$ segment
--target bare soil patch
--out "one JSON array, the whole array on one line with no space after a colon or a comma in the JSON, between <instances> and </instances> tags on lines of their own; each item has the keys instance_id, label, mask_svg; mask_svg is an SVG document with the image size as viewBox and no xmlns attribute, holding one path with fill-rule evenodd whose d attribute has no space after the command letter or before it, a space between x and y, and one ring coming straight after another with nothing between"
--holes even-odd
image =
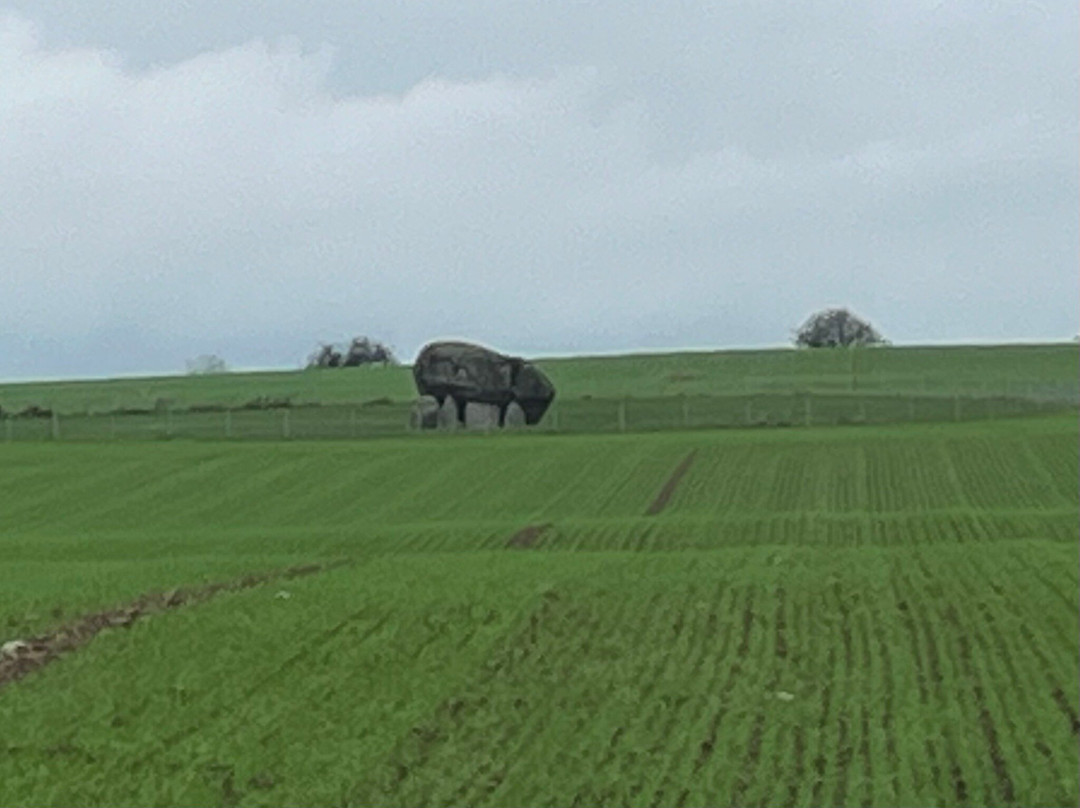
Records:
<instances>
[{"instance_id":1,"label":"bare soil patch","mask_svg":"<svg viewBox=\"0 0 1080 808\"><path fill-rule=\"evenodd\" d=\"M60 657L78 649L90 642L99 632L111 628L127 628L140 619L169 610L204 602L223 592L237 591L254 587L275 580L288 580L316 573L348 563L343 561L330 564L308 564L266 573L248 575L231 581L217 582L196 588L176 588L160 593L145 594L126 604L79 617L49 632L28 638L6 642L0 652L0 689L49 664Z\"/></svg>"},{"instance_id":2,"label":"bare soil patch","mask_svg":"<svg viewBox=\"0 0 1080 808\"><path fill-rule=\"evenodd\" d=\"M531 548L537 545L543 534L553 526L551 522L537 525L529 525L516 532L508 541L506 546L513 548Z\"/></svg>"},{"instance_id":3,"label":"bare soil patch","mask_svg":"<svg viewBox=\"0 0 1080 808\"><path fill-rule=\"evenodd\" d=\"M1080 734L1080 718L1070 705L1066 696L1061 687L1054 688L1053 697L1061 712L1068 718L1073 734Z\"/></svg>"},{"instance_id":4,"label":"bare soil patch","mask_svg":"<svg viewBox=\"0 0 1080 808\"><path fill-rule=\"evenodd\" d=\"M686 474L696 455L697 450L692 450L680 463L675 469L647 510L645 515L655 515L661 512L667 505L682 479Z\"/></svg>"}]
</instances>

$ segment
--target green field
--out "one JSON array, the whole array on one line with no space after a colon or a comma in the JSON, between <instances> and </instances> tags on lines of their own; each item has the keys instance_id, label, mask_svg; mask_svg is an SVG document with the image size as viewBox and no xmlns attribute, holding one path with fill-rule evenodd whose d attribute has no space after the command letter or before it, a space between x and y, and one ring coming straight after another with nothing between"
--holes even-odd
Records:
<instances>
[{"instance_id":1,"label":"green field","mask_svg":"<svg viewBox=\"0 0 1080 808\"><path fill-rule=\"evenodd\" d=\"M1077 368L1080 346L1069 344L935 347L883 347L859 350L767 350L670 353L538 360L538 364L554 381L560 399L731 395L759 392L819 391L830 392L859 390L874 393L993 395L1076 399L1078 388ZM104 412L124 408L159 409L211 404L238 406L257 399L289 400L293 404L359 404L378 400L409 401L416 397L410 367L379 367L325 370L226 374L215 376L177 376L98 380L0 384L0 410L16 412L33 405L66 413Z\"/></svg>"},{"instance_id":2,"label":"green field","mask_svg":"<svg viewBox=\"0 0 1080 808\"><path fill-rule=\"evenodd\" d=\"M67 805L1075 805L1080 798L1078 733L1078 430L1075 415L952 424L870 426L860 429L673 431L646 434L445 436L348 442L17 443L0 447L1 640L30 637L150 593L315 562L348 562L332 570L243 588L103 631L82 648L0 688L0 804Z\"/></svg>"}]
</instances>

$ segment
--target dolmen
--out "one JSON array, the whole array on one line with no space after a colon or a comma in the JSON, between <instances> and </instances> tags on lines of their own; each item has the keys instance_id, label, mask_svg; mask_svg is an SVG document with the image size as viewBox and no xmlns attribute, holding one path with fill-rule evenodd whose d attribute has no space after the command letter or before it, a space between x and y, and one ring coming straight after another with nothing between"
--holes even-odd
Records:
<instances>
[{"instance_id":1,"label":"dolmen","mask_svg":"<svg viewBox=\"0 0 1080 808\"><path fill-rule=\"evenodd\" d=\"M478 345L453 341L432 342L423 348L413 366L413 375L420 398L413 407L411 425L416 429L451 429L464 428L482 430L531 426L539 423L555 398L555 389L548 377L531 363L519 357L508 356Z\"/></svg>"}]
</instances>

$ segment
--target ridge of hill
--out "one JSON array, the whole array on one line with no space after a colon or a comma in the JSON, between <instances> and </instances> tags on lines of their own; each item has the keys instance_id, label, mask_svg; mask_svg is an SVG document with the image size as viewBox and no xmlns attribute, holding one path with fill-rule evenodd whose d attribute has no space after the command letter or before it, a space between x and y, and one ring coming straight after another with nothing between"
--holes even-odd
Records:
<instances>
[{"instance_id":1,"label":"ridge of hill","mask_svg":"<svg viewBox=\"0 0 1080 808\"><path fill-rule=\"evenodd\" d=\"M754 392L863 390L872 392L1031 395L1065 398L1077 396L1080 347L1076 343L959 346L891 346L849 351L781 349L610 355L536 359L536 364L550 376L562 399L741 394ZM200 376L188 375L0 383L0 409L13 412L33 405L61 412L102 412L128 408L185 408L200 405L238 406L256 399L286 401L292 404L348 404L378 400L407 401L416 397L410 366L373 366L343 369L240 372Z\"/></svg>"}]
</instances>

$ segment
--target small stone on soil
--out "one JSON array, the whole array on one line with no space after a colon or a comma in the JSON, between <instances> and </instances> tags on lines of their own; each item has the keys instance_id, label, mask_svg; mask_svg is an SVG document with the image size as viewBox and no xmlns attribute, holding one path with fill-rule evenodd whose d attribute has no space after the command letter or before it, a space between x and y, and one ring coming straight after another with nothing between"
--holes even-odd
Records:
<instances>
[{"instance_id":1,"label":"small stone on soil","mask_svg":"<svg viewBox=\"0 0 1080 808\"><path fill-rule=\"evenodd\" d=\"M29 650L30 648L29 644L21 640L12 640L0 645L0 657L16 657Z\"/></svg>"}]
</instances>

